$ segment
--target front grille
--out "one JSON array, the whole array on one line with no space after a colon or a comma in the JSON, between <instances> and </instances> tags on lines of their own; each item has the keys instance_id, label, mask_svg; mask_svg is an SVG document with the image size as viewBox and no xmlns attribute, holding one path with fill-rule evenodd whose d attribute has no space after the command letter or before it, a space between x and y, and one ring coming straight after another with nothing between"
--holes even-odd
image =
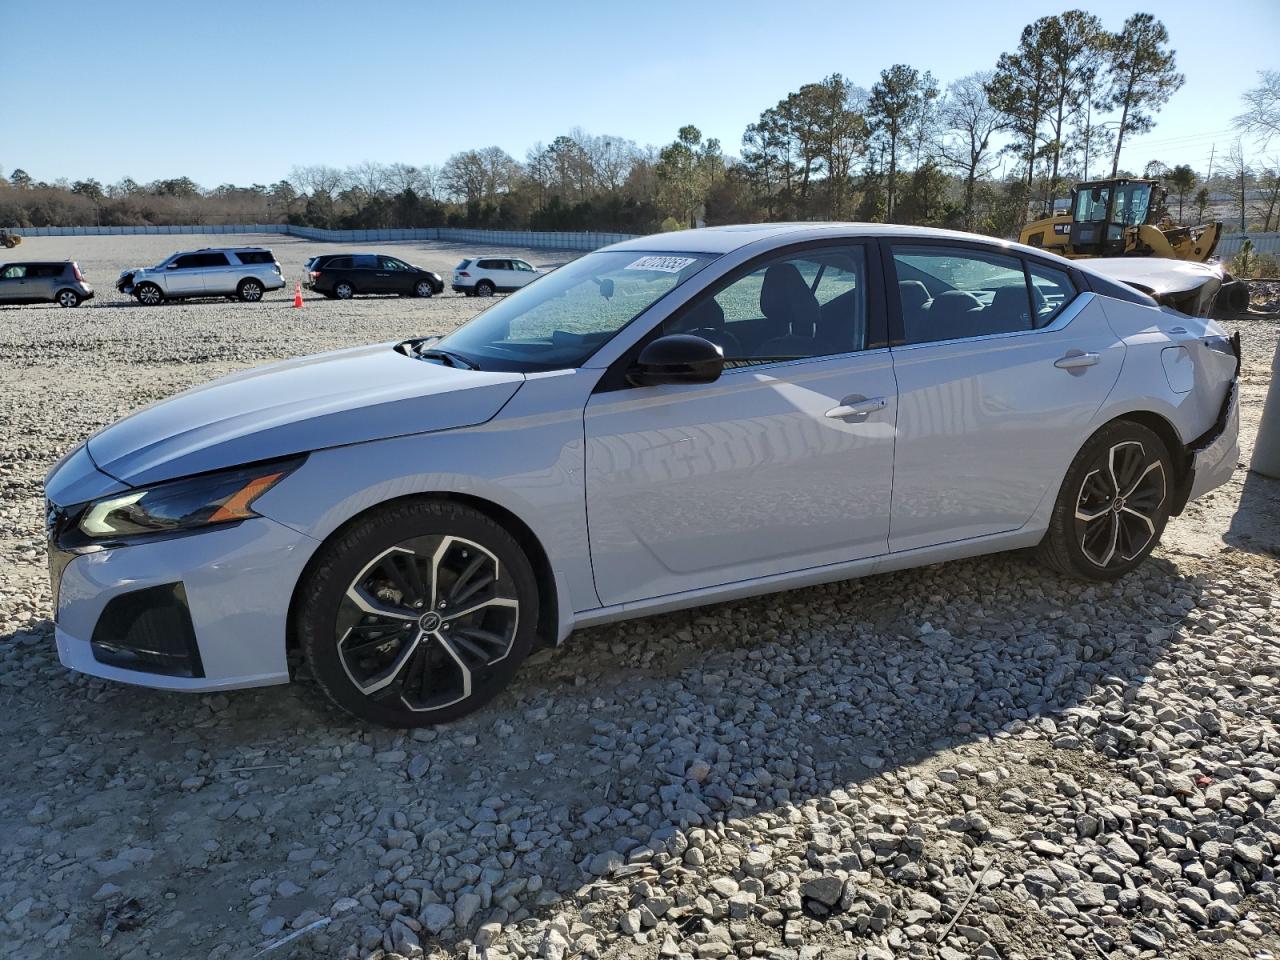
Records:
<instances>
[{"instance_id":1,"label":"front grille","mask_svg":"<svg viewBox=\"0 0 1280 960\"><path fill-rule=\"evenodd\" d=\"M203 677L204 671L195 637L184 586L179 582L134 591L116 596L105 607L94 630L91 645L92 655L98 662L127 669L174 676Z\"/></svg>"}]
</instances>

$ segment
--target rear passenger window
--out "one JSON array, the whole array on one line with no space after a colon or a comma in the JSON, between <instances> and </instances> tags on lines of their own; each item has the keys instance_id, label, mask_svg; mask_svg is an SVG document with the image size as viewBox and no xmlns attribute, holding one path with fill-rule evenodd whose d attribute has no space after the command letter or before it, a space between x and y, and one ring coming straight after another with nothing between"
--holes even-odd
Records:
<instances>
[{"instance_id":1,"label":"rear passenger window","mask_svg":"<svg viewBox=\"0 0 1280 960\"><path fill-rule=\"evenodd\" d=\"M967 249L936 246L894 246L892 250L897 276L905 344L915 344L1032 330L1034 325L1026 278L1020 259Z\"/></svg>"},{"instance_id":2,"label":"rear passenger window","mask_svg":"<svg viewBox=\"0 0 1280 960\"><path fill-rule=\"evenodd\" d=\"M356 255L351 258L353 269L378 269L378 258L373 255Z\"/></svg>"},{"instance_id":3,"label":"rear passenger window","mask_svg":"<svg viewBox=\"0 0 1280 960\"><path fill-rule=\"evenodd\" d=\"M1028 261L1028 271L1030 280L1034 313L1034 326L1038 329L1051 323L1064 307L1073 300L1078 292L1067 271Z\"/></svg>"},{"instance_id":4,"label":"rear passenger window","mask_svg":"<svg viewBox=\"0 0 1280 960\"><path fill-rule=\"evenodd\" d=\"M180 269L206 268L228 266L229 262L225 254L220 253L202 253L190 254L179 257L175 263L176 267Z\"/></svg>"}]
</instances>

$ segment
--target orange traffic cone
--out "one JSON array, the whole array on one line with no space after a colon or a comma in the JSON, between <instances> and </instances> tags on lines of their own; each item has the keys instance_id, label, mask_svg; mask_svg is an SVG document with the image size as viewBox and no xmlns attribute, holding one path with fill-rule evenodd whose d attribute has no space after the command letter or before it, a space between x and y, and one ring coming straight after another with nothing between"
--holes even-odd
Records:
<instances>
[{"instance_id":1,"label":"orange traffic cone","mask_svg":"<svg viewBox=\"0 0 1280 960\"><path fill-rule=\"evenodd\" d=\"M294 309L303 307L303 302L300 282L295 282L295 294L293 304Z\"/></svg>"}]
</instances>

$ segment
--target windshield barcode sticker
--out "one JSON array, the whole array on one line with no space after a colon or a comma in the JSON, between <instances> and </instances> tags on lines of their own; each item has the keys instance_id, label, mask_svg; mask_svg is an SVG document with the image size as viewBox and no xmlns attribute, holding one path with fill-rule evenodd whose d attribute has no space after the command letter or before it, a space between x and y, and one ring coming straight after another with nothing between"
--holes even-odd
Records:
<instances>
[{"instance_id":1,"label":"windshield barcode sticker","mask_svg":"<svg viewBox=\"0 0 1280 960\"><path fill-rule=\"evenodd\" d=\"M695 262L695 258L666 256L645 256L634 261L625 267L626 270L635 270L656 271L670 273L677 273Z\"/></svg>"}]
</instances>

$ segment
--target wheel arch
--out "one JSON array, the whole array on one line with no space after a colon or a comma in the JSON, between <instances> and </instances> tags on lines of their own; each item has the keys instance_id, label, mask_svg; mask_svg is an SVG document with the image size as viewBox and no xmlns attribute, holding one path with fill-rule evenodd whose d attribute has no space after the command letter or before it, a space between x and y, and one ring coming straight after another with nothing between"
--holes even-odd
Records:
<instances>
[{"instance_id":1,"label":"wheel arch","mask_svg":"<svg viewBox=\"0 0 1280 960\"><path fill-rule=\"evenodd\" d=\"M1100 425L1090 434L1090 438L1099 431L1113 423L1123 421L1135 423L1152 431L1163 441L1169 453L1175 472L1173 488L1173 498L1170 509L1171 517L1180 514L1185 506L1190 488L1192 459L1186 444L1174 423L1163 414L1147 409L1134 409L1116 415Z\"/></svg>"},{"instance_id":2,"label":"wheel arch","mask_svg":"<svg viewBox=\"0 0 1280 960\"><path fill-rule=\"evenodd\" d=\"M560 603L564 596L544 547L532 529L514 512L490 500L470 494L443 491L407 494L374 504L349 517L334 529L317 545L294 584L288 609L286 625L286 648L297 651L299 645L296 634L296 618L301 586L322 555L324 546L342 535L353 525L372 513L390 506L416 501L447 501L469 506L498 523L512 535L530 560L539 592L539 614L537 633L540 643L554 645L561 641L562 613Z\"/></svg>"}]
</instances>

